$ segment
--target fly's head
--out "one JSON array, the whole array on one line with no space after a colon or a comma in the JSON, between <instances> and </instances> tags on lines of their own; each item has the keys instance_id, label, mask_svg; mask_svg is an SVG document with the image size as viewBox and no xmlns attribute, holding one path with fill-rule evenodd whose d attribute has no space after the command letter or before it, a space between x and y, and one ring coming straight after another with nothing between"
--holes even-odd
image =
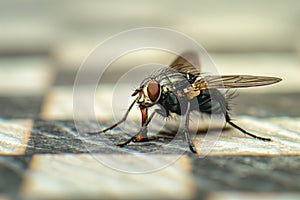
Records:
<instances>
[{"instance_id":1,"label":"fly's head","mask_svg":"<svg viewBox=\"0 0 300 200\"><path fill-rule=\"evenodd\" d=\"M134 96L138 95L137 102L140 106L146 107L150 107L157 103L161 95L161 87L158 81L151 79L153 80L150 80L141 85L140 87L136 89L132 95L133 96Z\"/></svg>"}]
</instances>

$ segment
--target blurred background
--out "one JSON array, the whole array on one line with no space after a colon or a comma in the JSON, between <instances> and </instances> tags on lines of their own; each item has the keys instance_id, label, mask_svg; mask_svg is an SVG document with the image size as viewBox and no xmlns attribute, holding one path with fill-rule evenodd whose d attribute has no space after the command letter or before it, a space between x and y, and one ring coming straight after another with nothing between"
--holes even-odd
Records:
<instances>
[{"instance_id":1,"label":"blurred background","mask_svg":"<svg viewBox=\"0 0 300 200\"><path fill-rule=\"evenodd\" d=\"M123 198L131 187L129 197L138 198L148 193L152 196L184 199L195 193L203 199L203 195L200 191L217 191L237 190L242 191L240 195L226 196L229 199L248 196L244 191L283 192L299 192L299 147L300 41L300 1L294 0L229 0L225 1L211 0L180 1L176 0L128 1L80 0L29 0L25 1L7 0L0 0L0 117L4 124L0 132L0 152L12 157L0 156L0 177L0 199L11 199L1 193L17 193L21 187L21 193L28 195L28 199L41 199L46 197L71 199L85 197L99 198L99 194L116 195L116 187L120 192L118 198ZM71 128L73 121L73 84L76 73L83 61L97 45L112 36L126 30L143 27L155 27L168 28L182 33L194 39L206 49L222 74L247 74L277 76L283 78L283 82L273 86L242 90L234 110L237 115L248 115L236 117L247 128L263 133L273 134L277 142L266 151L267 145L263 144L258 148L257 141L232 132L225 135L225 143L220 145L219 156L208 156L204 162L196 156L185 156L176 164L161 173L146 174L143 178L133 178L128 174L120 174L101 165L87 165L94 161L87 153L81 154L85 147L77 146L78 140L76 130ZM158 58L158 54L145 53L122 60L106 74L104 82L113 83L137 62L142 60L151 61L153 56L164 64L169 63L175 58L165 54ZM111 109L112 84L97 95L98 110L102 117L110 123L112 119ZM20 124L24 120L34 131L24 128L27 135L20 131L15 131L14 126ZM210 199L226 199L222 192L215 196L210 196ZM124 109L116 108L116 113L123 114L127 105L126 100ZM19 119L11 125L5 123L11 119ZM12 165L13 173L7 173L7 167ZM120 98L115 95L115 104L119 104ZM20 152L13 151L17 146L21 148ZM19 134L20 138L20 145L15 139ZM104 152L113 150L109 149L105 147ZM140 165L139 160L133 159L136 163ZM20 171L15 170L19 164ZM126 96L131 92L124 91ZM7 138L12 138L10 143ZM138 191L140 196L135 196ZM52 154L58 152L63 154Z\"/></svg>"},{"instance_id":2,"label":"blurred background","mask_svg":"<svg viewBox=\"0 0 300 200\"><path fill-rule=\"evenodd\" d=\"M2 76L8 66L19 68L23 66L50 66L66 73L61 81L72 81L79 66L92 50L100 43L111 36L125 30L141 27L156 27L169 28L183 33L199 42L209 52L221 73L243 73L273 75L284 78L284 82L275 90L284 91L299 91L299 87L296 87L299 72L300 54L300 2L295 0L267 0L263 1L255 0L240 1L236 0L222 1L205 1L201 0L188 2L175 0L159 1L123 1L119 0L113 1L70 1L66 0L56 1L41 1L35 0L19 1L0 0L0 68ZM19 75L26 78L29 74Z\"/></svg>"}]
</instances>

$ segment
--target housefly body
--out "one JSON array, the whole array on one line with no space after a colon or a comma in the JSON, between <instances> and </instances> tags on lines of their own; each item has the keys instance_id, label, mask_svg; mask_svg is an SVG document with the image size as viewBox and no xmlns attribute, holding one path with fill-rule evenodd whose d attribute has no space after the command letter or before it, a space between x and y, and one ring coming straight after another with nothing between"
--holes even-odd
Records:
<instances>
[{"instance_id":1,"label":"housefly body","mask_svg":"<svg viewBox=\"0 0 300 200\"><path fill-rule=\"evenodd\" d=\"M113 125L103 130L95 132L87 133L88 136L103 133L116 127L120 124L126 121L128 114L136 103L141 111L142 121L141 128L139 132L125 142L117 145L118 147L122 147L132 142L141 142L148 141L147 134L147 128L154 115L158 114L164 117L168 117L175 114L185 117L183 132L190 149L194 153L196 153L196 149L189 135L189 123L190 113L194 111L211 115L221 115L225 117L226 122L234 128L245 134L257 139L265 141L270 141L271 139L258 136L249 132L232 122L228 112L229 108L225 95L219 89L223 89L253 87L273 84L281 81L281 78L263 76L241 75L208 75L203 73L194 65L198 62L198 55L194 52L184 52L181 56L177 57L173 63L168 67L157 71L143 81L137 89L133 92L132 96L136 97L129 107L122 119ZM149 116L148 109L157 104L159 108L154 110Z\"/></svg>"}]
</instances>

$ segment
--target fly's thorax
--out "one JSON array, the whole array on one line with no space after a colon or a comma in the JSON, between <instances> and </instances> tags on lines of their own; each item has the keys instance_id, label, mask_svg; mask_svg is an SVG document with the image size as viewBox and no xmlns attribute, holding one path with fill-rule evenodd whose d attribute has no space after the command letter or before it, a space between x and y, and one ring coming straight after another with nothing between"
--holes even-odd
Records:
<instances>
[{"instance_id":1,"label":"fly's thorax","mask_svg":"<svg viewBox=\"0 0 300 200\"><path fill-rule=\"evenodd\" d=\"M154 72L151 76L147 78L143 81L138 89L134 92L133 96L138 94L137 101L138 104L146 107L150 107L156 104L160 104L164 107L169 107L171 112L180 109L180 104L182 100L186 101L187 97L184 91L184 89L191 86L189 82L184 74L177 72L170 68L165 68Z\"/></svg>"}]
</instances>

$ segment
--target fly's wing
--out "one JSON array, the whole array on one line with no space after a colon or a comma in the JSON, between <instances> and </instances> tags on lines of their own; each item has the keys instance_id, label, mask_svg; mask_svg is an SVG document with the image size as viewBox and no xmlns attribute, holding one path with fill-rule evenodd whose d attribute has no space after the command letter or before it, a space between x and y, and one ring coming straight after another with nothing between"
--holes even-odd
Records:
<instances>
[{"instance_id":1,"label":"fly's wing","mask_svg":"<svg viewBox=\"0 0 300 200\"><path fill-rule=\"evenodd\" d=\"M170 66L173 69L181 73L186 74L190 74L194 76L199 76L200 74L200 65L199 58L197 53L192 51L187 51L182 54L175 59Z\"/></svg>"},{"instance_id":2,"label":"fly's wing","mask_svg":"<svg viewBox=\"0 0 300 200\"><path fill-rule=\"evenodd\" d=\"M273 77L260 76L244 75L226 75L222 76L216 75L210 75L203 77L199 76L197 77L192 85L184 90L185 93L189 99L192 99L197 96L201 94L201 90L210 89L239 88L254 87L268 85L276 83L281 81L282 79L281 78Z\"/></svg>"},{"instance_id":3,"label":"fly's wing","mask_svg":"<svg viewBox=\"0 0 300 200\"><path fill-rule=\"evenodd\" d=\"M268 85L276 83L281 81L282 79L281 78L273 77L260 76L244 75L226 75L222 76L216 75L209 75L204 77L200 77L196 79L193 85L195 89L200 90L214 88L239 88L254 87Z\"/></svg>"}]
</instances>

